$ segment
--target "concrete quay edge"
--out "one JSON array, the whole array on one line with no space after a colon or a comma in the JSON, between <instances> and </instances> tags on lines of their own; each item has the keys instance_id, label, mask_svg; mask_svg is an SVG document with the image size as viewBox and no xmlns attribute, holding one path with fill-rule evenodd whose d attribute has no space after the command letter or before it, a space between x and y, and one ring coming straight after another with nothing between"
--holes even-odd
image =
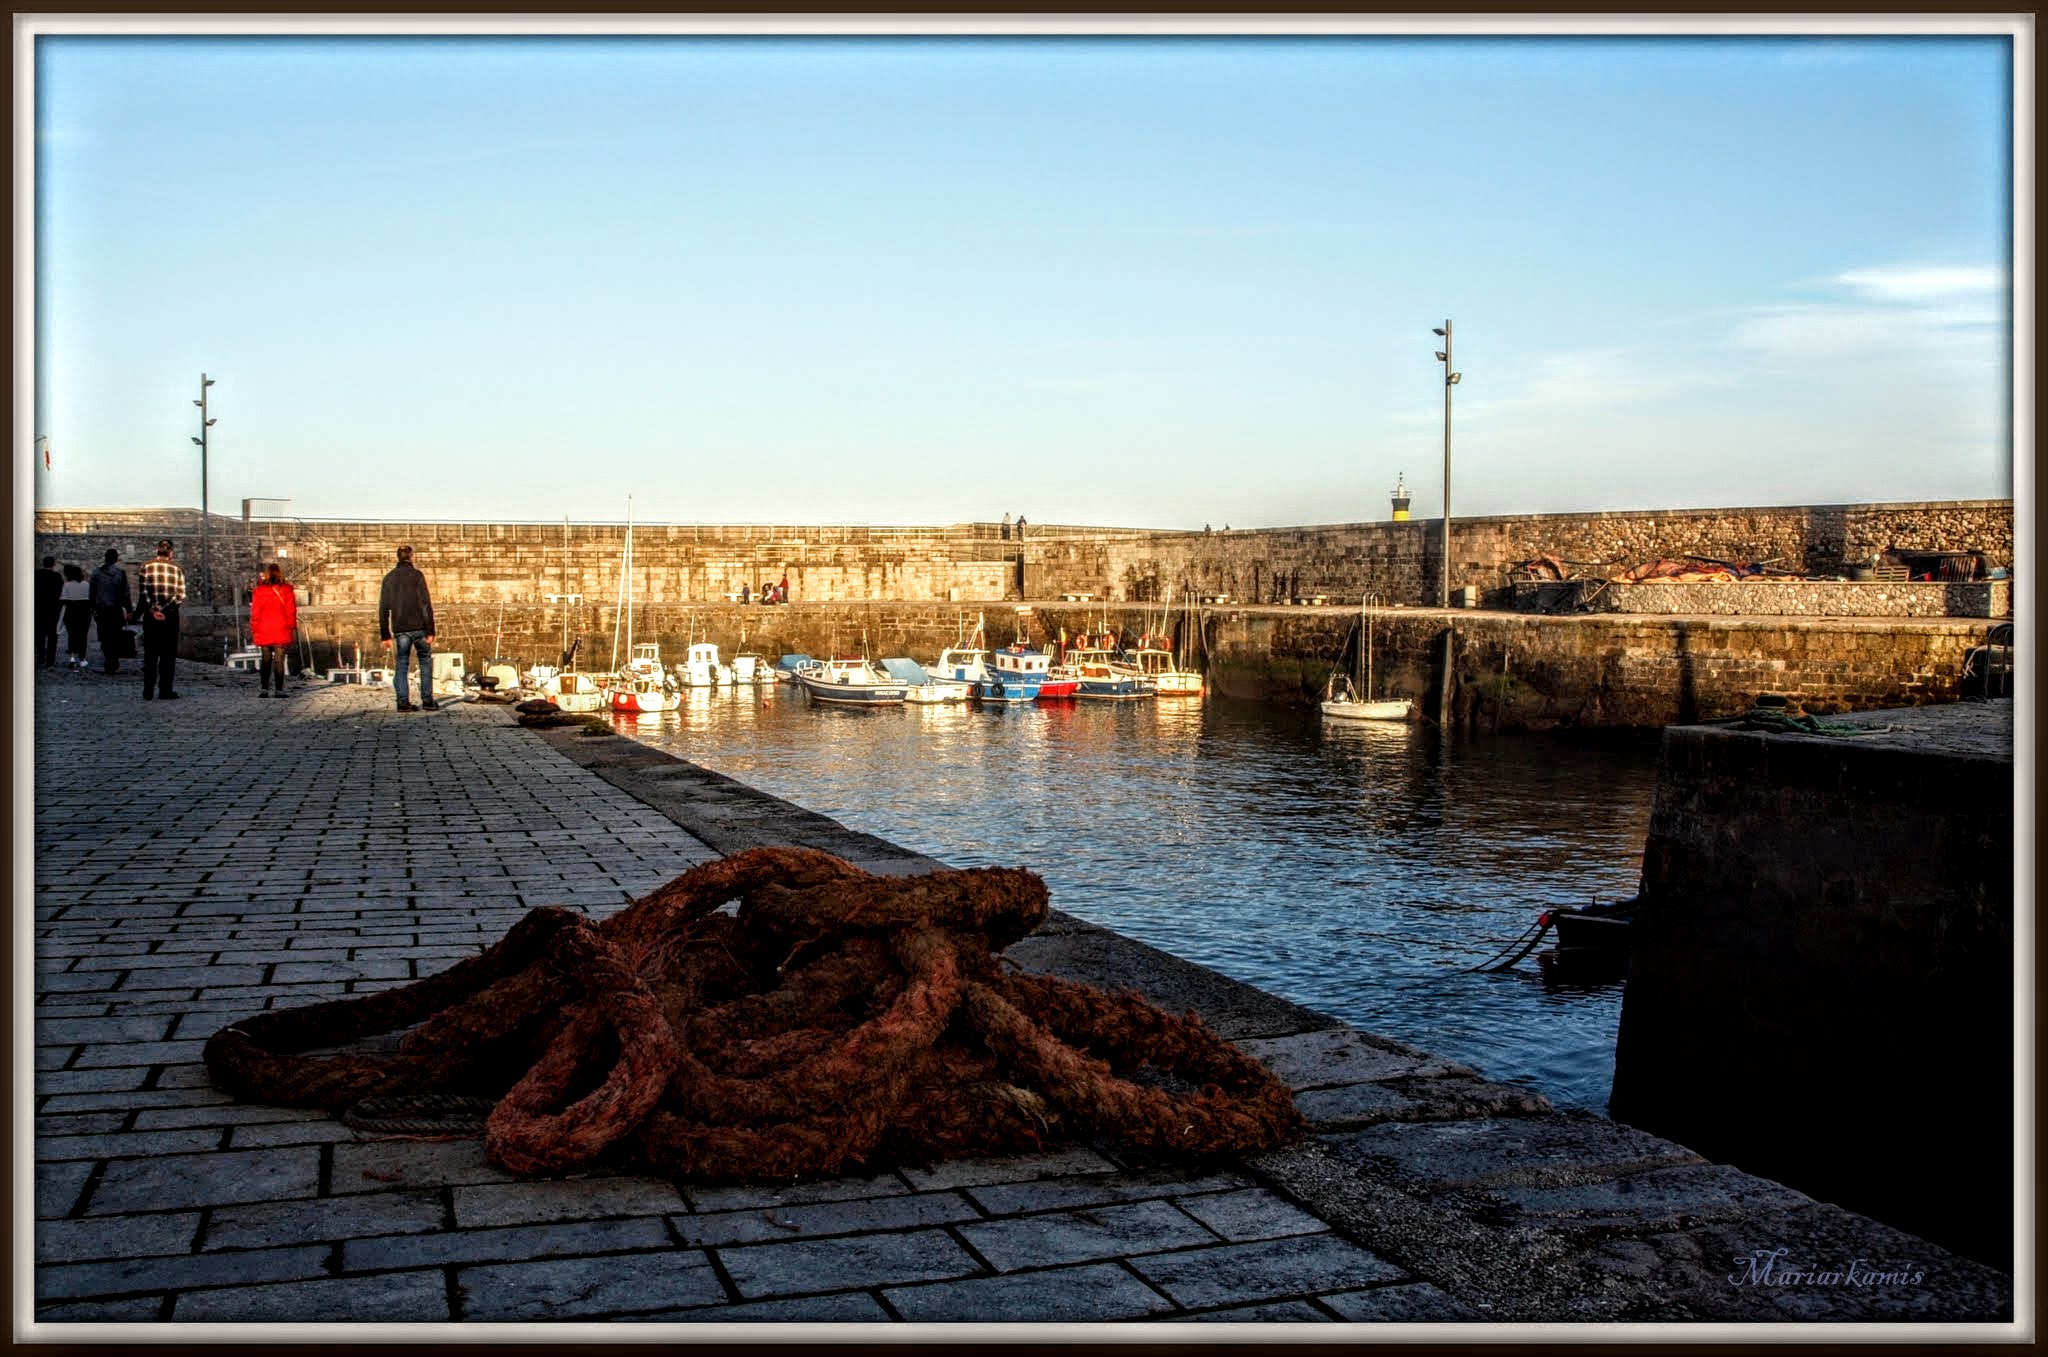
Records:
<instances>
[{"instance_id":1,"label":"concrete quay edge","mask_svg":"<svg viewBox=\"0 0 2048 1357\"><path fill-rule=\"evenodd\" d=\"M182 663L182 703L141 703L134 677L43 675L35 689L35 1332L106 1323L610 1321L759 1323L1229 1321L1263 1323L1944 1322L2002 1335L2015 1315L2011 1279L1882 1226L1599 1117L1554 1111L1537 1095L1367 1033L1062 913L1007 954L1023 967L1139 992L1172 1011L1190 1009L1287 1078L1314 1129L1301 1144L1228 1162L1179 1163L1091 1144L1012 1160L959 1161L777 1188L707 1188L609 1171L526 1183L485 1164L479 1144L361 1137L321 1114L232 1104L208 1085L198 1046L237 1015L407 983L472 954L541 902L606 913L697 862L763 842L811 845L889 873L931 870L938 863L619 736L517 730L507 707L460 701L435 714L396 714L387 690L299 686L282 702L255 699L253 676ZM122 769L110 798L93 770Z\"/></svg>"}]
</instances>

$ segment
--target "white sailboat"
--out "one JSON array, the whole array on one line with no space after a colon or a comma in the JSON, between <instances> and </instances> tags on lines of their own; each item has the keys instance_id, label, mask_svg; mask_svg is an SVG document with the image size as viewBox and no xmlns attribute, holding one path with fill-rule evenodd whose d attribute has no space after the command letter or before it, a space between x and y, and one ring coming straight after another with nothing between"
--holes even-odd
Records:
<instances>
[{"instance_id":1,"label":"white sailboat","mask_svg":"<svg viewBox=\"0 0 2048 1357\"><path fill-rule=\"evenodd\" d=\"M1371 598L1369 594L1361 603L1361 653L1363 676L1355 690L1349 675L1332 674L1320 706L1324 719L1342 721L1376 720L1385 721L1403 721L1409 718L1413 704L1407 699L1372 699L1372 621Z\"/></svg>"},{"instance_id":2,"label":"white sailboat","mask_svg":"<svg viewBox=\"0 0 2048 1357\"><path fill-rule=\"evenodd\" d=\"M609 701L604 686L596 676L576 670L569 635L569 611L571 595L568 586L569 574L568 521L565 516L564 527L562 606L562 646L560 667L534 666L539 692L565 713L591 713L603 710Z\"/></svg>"},{"instance_id":3,"label":"white sailboat","mask_svg":"<svg viewBox=\"0 0 2048 1357\"><path fill-rule=\"evenodd\" d=\"M611 708L619 712L644 714L677 710L681 705L681 692L662 671L658 645L653 643L634 644L632 636L633 608L632 583L632 530L631 499L629 495L622 578L623 616L629 661L626 667L617 671L607 687Z\"/></svg>"}]
</instances>

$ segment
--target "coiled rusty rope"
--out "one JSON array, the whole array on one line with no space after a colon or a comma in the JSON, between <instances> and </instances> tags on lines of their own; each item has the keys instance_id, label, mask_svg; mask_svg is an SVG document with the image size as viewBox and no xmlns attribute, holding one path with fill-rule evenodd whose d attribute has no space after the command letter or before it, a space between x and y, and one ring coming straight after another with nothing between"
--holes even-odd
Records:
<instances>
[{"instance_id":1,"label":"coiled rusty rope","mask_svg":"<svg viewBox=\"0 0 2048 1357\"><path fill-rule=\"evenodd\" d=\"M1171 1153L1221 1153L1269 1147L1295 1135L1303 1124L1285 1084L1188 1015L1169 1015L1139 997L1002 968L996 954L1043 922L1049 897L1042 879L1024 869L988 868L885 878L813 849L759 848L692 869L600 923L555 906L533 910L481 955L403 988L248 1017L213 1034L203 1054L215 1084L242 1100L327 1109L366 1129L399 1129L413 1112L429 1130L464 1124L431 1118L435 1107L489 1107L482 1131L491 1162L518 1174L561 1173L603 1157L698 1181L779 1181L871 1165L1017 1152L1088 1137ZM312 1053L407 1029L394 1054Z\"/></svg>"}]
</instances>

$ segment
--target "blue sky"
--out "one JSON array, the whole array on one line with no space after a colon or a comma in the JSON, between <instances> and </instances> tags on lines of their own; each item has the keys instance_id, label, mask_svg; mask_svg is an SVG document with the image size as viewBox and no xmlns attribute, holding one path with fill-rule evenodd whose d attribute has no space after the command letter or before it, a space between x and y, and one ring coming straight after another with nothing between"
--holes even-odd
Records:
<instances>
[{"instance_id":1,"label":"blue sky","mask_svg":"<svg viewBox=\"0 0 2048 1357\"><path fill-rule=\"evenodd\" d=\"M38 360L39 505L198 504L198 374L211 375L210 501L222 513L247 496L286 498L298 517L620 519L629 493L642 521L943 523L1020 512L1039 522L1234 527L1379 519L1404 471L1420 517L1441 512L1442 384L1431 327L1455 318L1453 512L1466 514L2010 496L2011 47L2005 38L595 38L57 37L39 38L36 69Z\"/></svg>"}]
</instances>

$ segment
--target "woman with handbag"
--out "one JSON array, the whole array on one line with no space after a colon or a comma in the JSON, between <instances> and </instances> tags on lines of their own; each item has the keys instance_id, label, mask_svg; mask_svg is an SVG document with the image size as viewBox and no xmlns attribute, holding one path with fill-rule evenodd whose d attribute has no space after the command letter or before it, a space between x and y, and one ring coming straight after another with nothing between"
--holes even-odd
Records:
<instances>
[{"instance_id":1,"label":"woman with handbag","mask_svg":"<svg viewBox=\"0 0 2048 1357\"><path fill-rule=\"evenodd\" d=\"M251 595L250 608L251 642L261 650L259 697L270 698L273 674L276 682L276 697L285 697L286 656L296 628L296 600L293 588L283 577L280 565L274 562L266 566Z\"/></svg>"}]
</instances>

